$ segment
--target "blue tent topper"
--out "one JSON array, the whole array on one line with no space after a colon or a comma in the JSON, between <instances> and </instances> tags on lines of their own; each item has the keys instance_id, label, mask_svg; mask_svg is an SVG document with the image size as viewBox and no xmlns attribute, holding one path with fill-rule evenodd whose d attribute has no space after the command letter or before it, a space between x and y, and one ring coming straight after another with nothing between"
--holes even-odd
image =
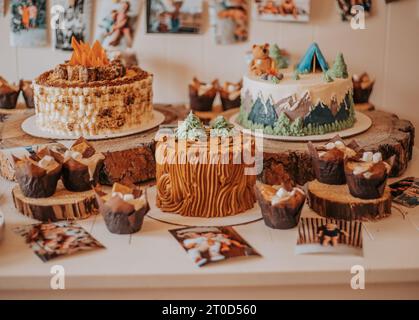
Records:
<instances>
[{"instance_id":1,"label":"blue tent topper","mask_svg":"<svg viewBox=\"0 0 419 320\"><path fill-rule=\"evenodd\" d=\"M306 53L303 57L298 64L296 68L298 72L304 74L308 73L315 72L320 69L325 73L329 68L328 64L323 55L317 43L312 43Z\"/></svg>"}]
</instances>

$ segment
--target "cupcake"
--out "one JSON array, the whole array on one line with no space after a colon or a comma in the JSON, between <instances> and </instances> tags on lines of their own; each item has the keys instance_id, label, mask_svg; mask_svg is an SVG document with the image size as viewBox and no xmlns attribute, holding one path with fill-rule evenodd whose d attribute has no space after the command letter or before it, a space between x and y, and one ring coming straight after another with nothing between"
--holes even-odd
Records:
<instances>
[{"instance_id":1,"label":"cupcake","mask_svg":"<svg viewBox=\"0 0 419 320\"><path fill-rule=\"evenodd\" d=\"M261 208L264 221L267 226L274 229L289 229L297 226L306 197L304 191L299 188L283 185L276 185L272 186L267 184L257 183L255 186L255 191L256 197Z\"/></svg>"},{"instance_id":2,"label":"cupcake","mask_svg":"<svg viewBox=\"0 0 419 320\"><path fill-rule=\"evenodd\" d=\"M360 75L353 75L352 79L353 83L353 97L354 101L356 104L367 103L372 92L374 84L374 81L370 79L369 75L367 73L363 73Z\"/></svg>"},{"instance_id":3,"label":"cupcake","mask_svg":"<svg viewBox=\"0 0 419 320\"><path fill-rule=\"evenodd\" d=\"M58 155L59 158L63 166L62 171L62 178L64 186L71 191L81 192L89 190L98 183L99 173L105 157L102 153L97 153L93 146L86 141L83 137L80 137L71 147L62 154Z\"/></svg>"},{"instance_id":4,"label":"cupcake","mask_svg":"<svg viewBox=\"0 0 419 320\"><path fill-rule=\"evenodd\" d=\"M4 78L0 77L0 108L7 109L14 109L16 106L19 94L20 91L18 87L8 83Z\"/></svg>"},{"instance_id":5,"label":"cupcake","mask_svg":"<svg viewBox=\"0 0 419 320\"><path fill-rule=\"evenodd\" d=\"M26 156L23 158L14 157L14 166L16 179L24 196L32 198L43 198L52 196L55 193L58 181L60 179L62 166L52 155L50 149L42 149L37 153L30 156Z\"/></svg>"},{"instance_id":6,"label":"cupcake","mask_svg":"<svg viewBox=\"0 0 419 320\"><path fill-rule=\"evenodd\" d=\"M27 108L34 108L34 93L31 81L24 80L20 80L19 86L21 91L22 91L24 99L26 103Z\"/></svg>"},{"instance_id":7,"label":"cupcake","mask_svg":"<svg viewBox=\"0 0 419 320\"><path fill-rule=\"evenodd\" d=\"M239 83L235 83L227 82L219 89L220 95L221 100L223 109L226 110L240 107L241 103L241 96L242 82L240 81Z\"/></svg>"},{"instance_id":8,"label":"cupcake","mask_svg":"<svg viewBox=\"0 0 419 320\"><path fill-rule=\"evenodd\" d=\"M384 192L388 176L391 169L394 156L387 162L382 160L382 154L379 152L375 153L369 152L364 152L363 154L353 158L347 159L345 162L345 170L346 178L349 190L352 196L363 199L376 199L382 197Z\"/></svg>"},{"instance_id":9,"label":"cupcake","mask_svg":"<svg viewBox=\"0 0 419 320\"><path fill-rule=\"evenodd\" d=\"M350 157L354 157L359 149L358 145L353 141L346 146L340 137L336 137L323 146L316 147L309 141L308 146L316 179L322 183L334 185L346 184L346 180L344 168L344 160Z\"/></svg>"},{"instance_id":10,"label":"cupcake","mask_svg":"<svg viewBox=\"0 0 419 320\"><path fill-rule=\"evenodd\" d=\"M99 206L99 210L103 216L107 227L111 233L120 234L131 234L137 232L141 229L143 223L144 217L149 210L149 206L147 200L146 193L142 191L139 187L129 187L115 182L111 192L107 194L98 189L95 189L97 199Z\"/></svg>"},{"instance_id":11,"label":"cupcake","mask_svg":"<svg viewBox=\"0 0 419 320\"><path fill-rule=\"evenodd\" d=\"M190 106L192 110L199 111L211 111L215 97L216 97L218 89L218 80L214 80L211 84L206 84L208 83L201 82L196 78L194 78L192 83L189 86Z\"/></svg>"}]
</instances>

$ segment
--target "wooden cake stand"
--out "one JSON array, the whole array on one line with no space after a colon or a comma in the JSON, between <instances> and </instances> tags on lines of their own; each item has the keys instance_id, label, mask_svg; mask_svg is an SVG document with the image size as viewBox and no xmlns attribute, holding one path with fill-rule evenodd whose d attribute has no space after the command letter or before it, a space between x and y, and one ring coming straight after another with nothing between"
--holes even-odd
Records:
<instances>
[{"instance_id":1,"label":"wooden cake stand","mask_svg":"<svg viewBox=\"0 0 419 320\"><path fill-rule=\"evenodd\" d=\"M373 121L371 126L367 131L343 140L348 143L354 139L359 145L367 151L382 152L384 160L395 154L395 162L390 175L392 177L400 176L406 170L408 163L412 158L412 150L414 143L414 125L409 121L400 119L394 114L378 110L362 111ZM306 142L293 142L264 139L263 144L264 159L263 162L263 170L260 177L263 182L271 185L281 183L285 175L289 175L298 184L303 185L307 182L314 179L311 161L308 151ZM227 119L233 115L238 112L238 109L233 109L222 113ZM314 145L321 145L325 142L318 142Z\"/></svg>"},{"instance_id":2,"label":"wooden cake stand","mask_svg":"<svg viewBox=\"0 0 419 320\"><path fill-rule=\"evenodd\" d=\"M91 142L96 149L105 154L104 167L100 176L100 183L110 185L116 182L126 183L131 182L138 183L147 181L155 178L155 162L154 153L155 147L154 136L158 129L153 129L147 132L126 137ZM381 152L385 159L395 154L395 163L391 172L391 176L398 176L403 173L412 157L412 150L414 142L414 127L410 121L400 119L394 114L382 111L374 110L363 112L372 119L372 126L367 131L353 137L345 139L347 142L355 139L361 147L368 151ZM270 184L278 184L283 180L284 176L289 174L294 181L301 185L314 179L306 142L287 142L264 139L264 159L263 170L260 177L263 182ZM9 165L5 165L4 155L8 148L24 147L31 145L55 142L51 140L31 137L21 130L22 121L35 113L33 109L17 109L13 110L0 110L0 173L3 177L14 178ZM165 123L176 123L184 118L189 111L183 106L155 105L155 109L165 114L166 118ZM237 108L221 113L227 118L238 112ZM321 144L325 142L314 143Z\"/></svg>"},{"instance_id":3,"label":"wooden cake stand","mask_svg":"<svg viewBox=\"0 0 419 320\"><path fill-rule=\"evenodd\" d=\"M386 217L391 214L392 197L389 188L386 188L382 197L381 198L368 200L353 197L350 193L347 185L327 185L315 180L306 184L308 203L310 208L322 216L329 218L349 220L376 220Z\"/></svg>"}]
</instances>

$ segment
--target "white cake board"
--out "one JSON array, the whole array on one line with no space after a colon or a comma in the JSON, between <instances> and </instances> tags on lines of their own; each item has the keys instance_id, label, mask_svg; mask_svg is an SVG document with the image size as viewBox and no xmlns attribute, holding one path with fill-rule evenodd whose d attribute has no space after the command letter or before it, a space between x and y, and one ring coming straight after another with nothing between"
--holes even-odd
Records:
<instances>
[{"instance_id":1,"label":"white cake board","mask_svg":"<svg viewBox=\"0 0 419 320\"><path fill-rule=\"evenodd\" d=\"M173 213L162 212L159 208L156 207L156 187L154 186L147 189L147 196L150 207L150 210L147 214L148 217L165 223L182 226L231 226L245 224L261 220L262 218L261 210L258 204L256 202L253 208L237 215L219 218L210 218L188 217Z\"/></svg>"},{"instance_id":2,"label":"white cake board","mask_svg":"<svg viewBox=\"0 0 419 320\"><path fill-rule=\"evenodd\" d=\"M141 124L140 126L123 131L114 133L95 135L90 135L82 136L87 140L102 140L121 137L127 136L140 133L154 128L158 126L165 121L165 115L158 111L153 110L153 119L152 119ZM33 115L24 121L21 126L23 131L28 134L35 137L50 139L67 140L73 140L78 138L78 136L72 136L64 134L54 133L43 130L37 127L36 122L36 115Z\"/></svg>"},{"instance_id":3,"label":"white cake board","mask_svg":"<svg viewBox=\"0 0 419 320\"><path fill-rule=\"evenodd\" d=\"M237 117L239 116L239 112L230 117L230 122L232 123L241 131L251 132L251 134L256 136L274 140L297 142L320 141L330 140L331 139L338 135L342 138L350 137L364 132L370 128L372 124L372 120L368 116L361 112L355 111L355 115L356 119L354 126L350 128L344 130L338 131L333 132L322 135L298 136L283 136L264 134L259 134L243 127L237 122Z\"/></svg>"}]
</instances>

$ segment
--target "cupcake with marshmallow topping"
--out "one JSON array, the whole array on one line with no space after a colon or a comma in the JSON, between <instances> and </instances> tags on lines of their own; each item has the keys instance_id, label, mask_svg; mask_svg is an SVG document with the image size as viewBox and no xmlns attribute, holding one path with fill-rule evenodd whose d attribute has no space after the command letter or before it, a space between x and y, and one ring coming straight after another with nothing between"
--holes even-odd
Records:
<instances>
[{"instance_id":1,"label":"cupcake with marshmallow topping","mask_svg":"<svg viewBox=\"0 0 419 320\"><path fill-rule=\"evenodd\" d=\"M345 161L345 174L349 190L352 196L364 199L376 199L382 197L384 192L388 176L392 166L393 157L387 161L383 161L381 152L372 153L374 152L364 152L357 157L351 158Z\"/></svg>"},{"instance_id":2,"label":"cupcake with marshmallow topping","mask_svg":"<svg viewBox=\"0 0 419 320\"><path fill-rule=\"evenodd\" d=\"M275 185L273 186L261 183L257 183L255 186L255 191L256 197L261 208L264 221L267 226L274 229L289 229L297 226L306 197L304 192L302 189L288 185Z\"/></svg>"},{"instance_id":3,"label":"cupcake with marshmallow topping","mask_svg":"<svg viewBox=\"0 0 419 320\"><path fill-rule=\"evenodd\" d=\"M315 147L313 143L309 142L308 147L311 158L315 176L318 181L325 184L338 185L345 184L346 180L344 168L344 160L356 156L359 148L354 140L350 144L346 145L341 138L337 136L326 144Z\"/></svg>"}]
</instances>

